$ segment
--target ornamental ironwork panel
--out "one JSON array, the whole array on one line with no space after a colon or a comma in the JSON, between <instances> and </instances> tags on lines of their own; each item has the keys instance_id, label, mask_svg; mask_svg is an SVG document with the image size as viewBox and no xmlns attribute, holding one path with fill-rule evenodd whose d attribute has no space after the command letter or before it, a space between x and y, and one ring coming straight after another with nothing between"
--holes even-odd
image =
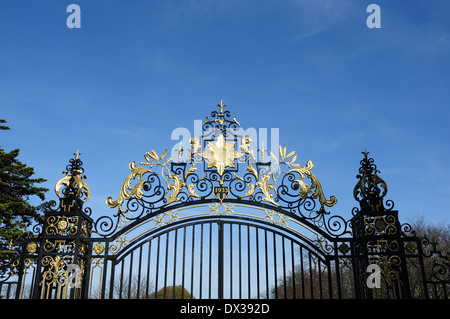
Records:
<instances>
[{"instance_id":1,"label":"ornamental ironwork panel","mask_svg":"<svg viewBox=\"0 0 450 319\"><path fill-rule=\"evenodd\" d=\"M130 171L115 197L108 197L105 203L117 213L91 219L91 208L83 207L90 195L79 151L69 162L62 179L56 183L55 192L59 199L45 215L43 224L35 226L33 236L9 244L7 251L1 251L0 297L10 299L84 298L89 299L229 298L338 299L361 298L449 298L450 278L450 257L439 251L438 244L417 236L411 226L400 222L392 200L385 200L387 185L367 151L363 154L353 195L358 204L349 220L329 212L338 200L333 196L326 196L311 160L301 163L295 150L280 145L269 150L262 145L258 149L237 120L221 101L203 123L201 135L192 137L186 145L180 144L173 154L151 150L145 153L142 161L129 163Z\"/></svg>"}]
</instances>

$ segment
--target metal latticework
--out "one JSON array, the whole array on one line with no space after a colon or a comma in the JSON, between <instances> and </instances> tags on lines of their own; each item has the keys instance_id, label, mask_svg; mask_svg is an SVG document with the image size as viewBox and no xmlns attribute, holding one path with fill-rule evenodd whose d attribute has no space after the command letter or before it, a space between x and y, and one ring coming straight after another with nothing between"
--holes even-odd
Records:
<instances>
[{"instance_id":1,"label":"metal latticework","mask_svg":"<svg viewBox=\"0 0 450 319\"><path fill-rule=\"evenodd\" d=\"M180 145L174 154L149 150L139 164L133 161L129 165L130 173L125 179L115 200L110 197L105 201L109 207L117 209L115 214L92 219L90 208L82 208L91 193L84 180L82 163L77 152L55 188L60 204L45 214L44 223L35 227L35 236L10 245L10 249L0 255L6 260L0 274L0 297L11 299L75 299L148 299L170 298L223 299L261 298L288 299L413 298L449 298L450 272L449 257L443 255L428 239L417 237L409 225L400 223L393 201L384 199L388 185L379 176L373 159L365 151L353 195L360 206L353 209L353 218L346 220L339 215L332 216L327 210L338 202L334 196L326 197L321 184L313 172L314 164L308 160L304 166L298 162L296 152L280 145L276 150L256 149L236 119L221 101L203 124L202 135L190 139L188 145Z\"/></svg>"}]
</instances>

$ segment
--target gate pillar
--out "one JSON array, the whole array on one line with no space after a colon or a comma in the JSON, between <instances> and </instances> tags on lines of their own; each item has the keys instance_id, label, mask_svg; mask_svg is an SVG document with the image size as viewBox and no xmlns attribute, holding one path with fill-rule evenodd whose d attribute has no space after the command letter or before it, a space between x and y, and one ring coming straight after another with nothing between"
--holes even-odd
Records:
<instances>
[{"instance_id":1,"label":"gate pillar","mask_svg":"<svg viewBox=\"0 0 450 319\"><path fill-rule=\"evenodd\" d=\"M74 159L69 160L69 164L63 172L65 176L55 185L55 191L60 199L59 207L55 210L51 210L45 213L37 267L37 276L34 289L33 298L38 299L78 299L84 297L84 290L89 262L90 250L89 240L93 221L85 211L90 212L89 208L83 211L83 204L89 197L89 189L84 180L82 164L77 151Z\"/></svg>"},{"instance_id":2,"label":"gate pillar","mask_svg":"<svg viewBox=\"0 0 450 319\"><path fill-rule=\"evenodd\" d=\"M392 200L383 201L387 191L387 186L384 180L377 175L378 171L373 159L367 157L369 152L365 151L357 177L359 180L354 189L354 198L358 201L360 206L353 209L354 216L351 220L354 240L353 253L355 292L357 298L368 299L377 298L399 299L410 298L409 286L406 265L406 261L403 244L401 238L401 230L398 218L398 211L393 210L394 204Z\"/></svg>"}]
</instances>

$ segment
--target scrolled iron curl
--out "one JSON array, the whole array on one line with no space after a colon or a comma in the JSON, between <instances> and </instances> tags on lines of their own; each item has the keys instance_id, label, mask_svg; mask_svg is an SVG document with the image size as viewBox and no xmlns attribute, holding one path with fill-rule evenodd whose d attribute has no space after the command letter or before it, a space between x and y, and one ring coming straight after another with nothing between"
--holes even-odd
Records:
<instances>
[{"instance_id":1,"label":"scrolled iron curl","mask_svg":"<svg viewBox=\"0 0 450 319\"><path fill-rule=\"evenodd\" d=\"M404 235L410 235L411 237L415 237L416 234L414 230L413 230L411 225L407 223L403 223L400 227L401 233Z\"/></svg>"},{"instance_id":2,"label":"scrolled iron curl","mask_svg":"<svg viewBox=\"0 0 450 319\"><path fill-rule=\"evenodd\" d=\"M237 197L240 197L239 192L243 192L245 191L247 187L247 183L244 181L238 179L234 179L236 180L231 181L230 186L230 193ZM237 193L233 192L236 191Z\"/></svg>"},{"instance_id":3,"label":"scrolled iron curl","mask_svg":"<svg viewBox=\"0 0 450 319\"><path fill-rule=\"evenodd\" d=\"M315 212L317 216L318 214L318 212L316 211L314 211L317 205L315 200L309 197L308 197L304 199L303 203L299 204L304 207L305 210L311 213L311 212Z\"/></svg>"},{"instance_id":4,"label":"scrolled iron curl","mask_svg":"<svg viewBox=\"0 0 450 319\"><path fill-rule=\"evenodd\" d=\"M279 200L281 200L287 203L292 203L296 201L294 200L290 201L288 200L284 200L281 196L281 195L288 196L293 196L289 194L289 187L283 184L281 185L279 185L277 191Z\"/></svg>"},{"instance_id":5,"label":"scrolled iron curl","mask_svg":"<svg viewBox=\"0 0 450 319\"><path fill-rule=\"evenodd\" d=\"M42 232L43 228L43 224L39 223L39 224L34 225L32 229L32 232L36 235L40 235Z\"/></svg>"},{"instance_id":6,"label":"scrolled iron curl","mask_svg":"<svg viewBox=\"0 0 450 319\"><path fill-rule=\"evenodd\" d=\"M182 176L184 175L184 167L176 166L178 167L173 168L175 167L172 167L172 171L177 175Z\"/></svg>"},{"instance_id":7,"label":"scrolled iron curl","mask_svg":"<svg viewBox=\"0 0 450 319\"><path fill-rule=\"evenodd\" d=\"M344 235L344 234L348 234L352 233L349 230L349 225L350 221L347 221L342 217L338 215L334 215L334 216L329 217L325 225L326 229L329 233L338 237Z\"/></svg>"},{"instance_id":8,"label":"scrolled iron curl","mask_svg":"<svg viewBox=\"0 0 450 319\"><path fill-rule=\"evenodd\" d=\"M105 215L97 219L94 224L94 231L101 236L105 237L110 235L114 232L117 227L114 223L113 219L108 216ZM118 214L117 215L113 215L119 217Z\"/></svg>"},{"instance_id":9,"label":"scrolled iron curl","mask_svg":"<svg viewBox=\"0 0 450 319\"><path fill-rule=\"evenodd\" d=\"M92 209L89 207L85 207L84 210L84 212L87 216L91 216L92 212Z\"/></svg>"},{"instance_id":10,"label":"scrolled iron curl","mask_svg":"<svg viewBox=\"0 0 450 319\"><path fill-rule=\"evenodd\" d=\"M198 180L200 179L197 173L192 173L188 175L188 179L186 180L186 184L188 185L193 184L195 185L196 191L200 192L199 196L204 197L209 196L212 192L212 187L213 183L210 180L206 179ZM204 193L207 192L206 194Z\"/></svg>"},{"instance_id":11,"label":"scrolled iron curl","mask_svg":"<svg viewBox=\"0 0 450 319\"><path fill-rule=\"evenodd\" d=\"M359 212L360 214L360 209L357 207L353 207L351 212L352 214L352 216L354 216L358 214Z\"/></svg>"},{"instance_id":12,"label":"scrolled iron curl","mask_svg":"<svg viewBox=\"0 0 450 319\"><path fill-rule=\"evenodd\" d=\"M442 282L446 282L450 281L450 265L448 264L439 263L438 260L434 260L433 263L431 271L432 275L432 277L438 281Z\"/></svg>"},{"instance_id":13,"label":"scrolled iron curl","mask_svg":"<svg viewBox=\"0 0 450 319\"><path fill-rule=\"evenodd\" d=\"M141 214L137 214L140 216L142 214L143 204L140 200L134 197L132 197L132 198L126 201L126 211L128 211L132 213L136 213L140 208L141 210Z\"/></svg>"}]
</instances>

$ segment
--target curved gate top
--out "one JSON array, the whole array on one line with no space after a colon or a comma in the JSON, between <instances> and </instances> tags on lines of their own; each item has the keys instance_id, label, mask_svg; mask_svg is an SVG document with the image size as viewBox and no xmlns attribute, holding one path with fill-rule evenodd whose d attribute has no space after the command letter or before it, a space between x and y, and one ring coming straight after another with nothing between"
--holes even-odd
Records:
<instances>
[{"instance_id":1,"label":"curved gate top","mask_svg":"<svg viewBox=\"0 0 450 319\"><path fill-rule=\"evenodd\" d=\"M334 256L338 249L348 253L351 243L338 242L336 238L351 234L347 223L341 216L330 217L326 209L336 204L337 200L334 196L326 197L319 181L313 172L313 161L307 161L305 166L298 162L296 152L278 144L266 150L262 141L257 149L255 129L244 130L222 101L203 123L201 135L184 140L171 153L167 149L160 153L152 150L144 154L144 161L129 163L130 173L125 179L116 198L109 197L105 204L118 210L114 216L102 216L94 222L93 233L100 237L92 242L97 269L92 269L91 275L108 268L109 275L97 274L101 283L110 282L109 287L97 288L99 296L120 297L135 295L160 296L159 290L163 290L163 296L174 294L177 289L196 298L218 298L288 296L331 297L341 295L341 289L332 289L340 279L333 275L340 268ZM138 282L145 278L143 287L131 287L134 276ZM352 263L348 259L344 264Z\"/></svg>"},{"instance_id":2,"label":"curved gate top","mask_svg":"<svg viewBox=\"0 0 450 319\"><path fill-rule=\"evenodd\" d=\"M148 215L154 215L174 208L208 202L215 202L221 205L225 202L232 202L270 209L277 213L287 214L291 217L301 219L325 235L341 235L349 232L343 219L333 218L333 227L326 217L329 213L325 209L336 204L337 200L334 196L327 198L318 179L313 172L313 162L309 160L304 166L298 162L296 153L285 146L272 145L270 150L265 148L263 142L260 149L253 142L252 133L257 134L254 130L243 130L235 117L226 108L222 101L202 125L202 136L193 137L187 142L183 140L173 154L169 154L167 149L161 153L151 150L144 155L145 160L137 164L133 161L128 164L131 172L125 180L116 199L109 197L106 202L109 207L118 209L115 221L106 216L98 222L101 228L96 230L102 235L108 235L130 222L138 220Z\"/></svg>"}]
</instances>

